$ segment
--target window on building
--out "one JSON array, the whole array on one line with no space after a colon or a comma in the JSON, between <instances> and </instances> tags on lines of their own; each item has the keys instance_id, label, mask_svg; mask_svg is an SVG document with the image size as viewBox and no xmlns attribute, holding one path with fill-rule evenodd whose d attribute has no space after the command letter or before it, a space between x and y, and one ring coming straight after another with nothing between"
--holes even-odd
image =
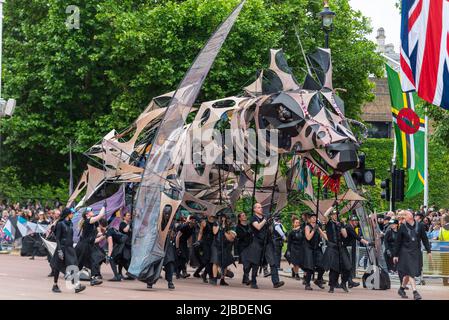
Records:
<instances>
[{"instance_id":1,"label":"window on building","mask_svg":"<svg viewBox=\"0 0 449 320\"><path fill-rule=\"evenodd\" d=\"M369 138L391 138L391 130L392 130L391 126L391 122L369 122L367 123L368 127L368 134Z\"/></svg>"}]
</instances>

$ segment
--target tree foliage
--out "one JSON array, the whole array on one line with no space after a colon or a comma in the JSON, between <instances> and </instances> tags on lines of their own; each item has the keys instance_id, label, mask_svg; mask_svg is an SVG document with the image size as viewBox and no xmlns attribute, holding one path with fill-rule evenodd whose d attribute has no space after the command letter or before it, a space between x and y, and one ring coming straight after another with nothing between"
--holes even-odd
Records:
<instances>
[{"instance_id":1,"label":"tree foliage","mask_svg":"<svg viewBox=\"0 0 449 320\"><path fill-rule=\"evenodd\" d=\"M80 28L70 30L64 25L68 16L65 9L74 1L62 0L9 0L5 5L4 56L4 96L17 99L17 110L13 118L1 120L1 132L4 139L2 166L12 168L21 184L34 185L46 183L57 186L61 179L68 180L68 139L75 142L75 174L80 174L86 161L82 153L113 128L124 129L144 108L154 96L174 90L208 38L239 0L188 0L184 1L128 0L79 0L75 3L80 9ZM308 53L318 46L322 46L324 38L317 15L322 9L322 2L317 0L248 0L238 20L208 76L198 101L210 100L241 92L242 87L254 80L257 69L267 65L269 48L283 48L298 79L302 80L305 74L305 65L294 31L296 25L305 49ZM370 31L368 20L350 7L347 0L334 0L330 5L337 15L330 43L333 53L335 86L348 91L340 93L345 100L348 117L358 117L363 102L373 98L368 75L381 73L382 61L374 52L375 44L365 38Z\"/></svg>"}]
</instances>

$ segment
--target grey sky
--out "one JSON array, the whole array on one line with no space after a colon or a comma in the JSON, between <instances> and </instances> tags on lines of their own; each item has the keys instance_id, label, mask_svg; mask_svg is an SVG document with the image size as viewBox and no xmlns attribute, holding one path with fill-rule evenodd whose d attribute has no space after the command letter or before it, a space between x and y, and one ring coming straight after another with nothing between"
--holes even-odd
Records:
<instances>
[{"instance_id":1,"label":"grey sky","mask_svg":"<svg viewBox=\"0 0 449 320\"><path fill-rule=\"evenodd\" d=\"M371 19L371 24L373 28L373 31L369 38L369 39L374 41L377 34L377 29L381 27L385 28L386 43L393 43L396 52L399 52L400 40L400 12L395 6L396 0L350 0L350 5L355 9L361 11L363 15ZM337 19L338 17L338 11L337 13Z\"/></svg>"}]
</instances>

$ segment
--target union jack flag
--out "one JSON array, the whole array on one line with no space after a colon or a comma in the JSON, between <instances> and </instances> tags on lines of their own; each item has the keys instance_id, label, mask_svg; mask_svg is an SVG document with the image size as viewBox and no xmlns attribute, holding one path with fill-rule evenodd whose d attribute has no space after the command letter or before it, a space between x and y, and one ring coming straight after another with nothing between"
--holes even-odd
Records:
<instances>
[{"instance_id":1,"label":"union jack flag","mask_svg":"<svg viewBox=\"0 0 449 320\"><path fill-rule=\"evenodd\" d=\"M401 70L401 82L402 90L406 92L416 90L419 96L430 103L444 108L449 110L449 0L402 0L401 46L400 58Z\"/></svg>"}]
</instances>

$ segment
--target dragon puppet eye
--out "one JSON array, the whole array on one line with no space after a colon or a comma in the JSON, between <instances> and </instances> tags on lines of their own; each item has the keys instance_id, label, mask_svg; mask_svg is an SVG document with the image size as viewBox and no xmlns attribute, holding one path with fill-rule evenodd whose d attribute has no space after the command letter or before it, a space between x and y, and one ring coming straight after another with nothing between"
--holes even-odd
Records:
<instances>
[{"instance_id":1,"label":"dragon puppet eye","mask_svg":"<svg viewBox=\"0 0 449 320\"><path fill-rule=\"evenodd\" d=\"M321 139L325 137L326 135L327 134L323 131L319 131L317 135L319 139L320 138Z\"/></svg>"},{"instance_id":2,"label":"dragon puppet eye","mask_svg":"<svg viewBox=\"0 0 449 320\"><path fill-rule=\"evenodd\" d=\"M278 111L279 119L284 122L287 122L292 120L292 115L291 111L284 107L285 106L281 106L283 105L279 106Z\"/></svg>"}]
</instances>

